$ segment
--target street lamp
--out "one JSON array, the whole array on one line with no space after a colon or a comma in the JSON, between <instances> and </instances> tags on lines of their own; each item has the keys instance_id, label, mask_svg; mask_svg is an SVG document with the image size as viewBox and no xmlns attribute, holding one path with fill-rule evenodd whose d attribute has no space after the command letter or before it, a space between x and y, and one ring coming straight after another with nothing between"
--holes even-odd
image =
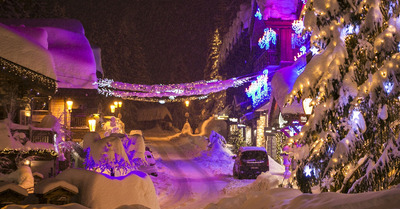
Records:
<instances>
[{"instance_id":1,"label":"street lamp","mask_svg":"<svg viewBox=\"0 0 400 209\"><path fill-rule=\"evenodd\" d=\"M72 110L73 102L69 97L66 102L68 111L71 111Z\"/></svg>"},{"instance_id":2,"label":"street lamp","mask_svg":"<svg viewBox=\"0 0 400 209\"><path fill-rule=\"evenodd\" d=\"M189 100L185 100L185 105L187 109L187 112L185 114L187 124L188 122L189 114L188 109L190 102Z\"/></svg>"},{"instance_id":3,"label":"street lamp","mask_svg":"<svg viewBox=\"0 0 400 209\"><path fill-rule=\"evenodd\" d=\"M95 132L96 128L96 119L92 118L88 120L89 126L89 128L90 132Z\"/></svg>"},{"instance_id":4,"label":"street lamp","mask_svg":"<svg viewBox=\"0 0 400 209\"><path fill-rule=\"evenodd\" d=\"M67 117L69 116L70 120L69 123L68 128L70 131L72 118L71 115L71 113L73 105L73 102L69 97L66 102L67 106L67 108L69 115L68 114ZM66 121L67 123L67 120Z\"/></svg>"},{"instance_id":5,"label":"street lamp","mask_svg":"<svg viewBox=\"0 0 400 209\"><path fill-rule=\"evenodd\" d=\"M114 115L115 111L115 107L116 109L115 105L111 104L113 105L110 105L110 109L111 113L113 113Z\"/></svg>"},{"instance_id":6,"label":"street lamp","mask_svg":"<svg viewBox=\"0 0 400 209\"><path fill-rule=\"evenodd\" d=\"M303 107L304 111L307 116L311 115L311 114L313 110L313 106L310 105L312 101L312 98L305 98L303 101Z\"/></svg>"}]
</instances>

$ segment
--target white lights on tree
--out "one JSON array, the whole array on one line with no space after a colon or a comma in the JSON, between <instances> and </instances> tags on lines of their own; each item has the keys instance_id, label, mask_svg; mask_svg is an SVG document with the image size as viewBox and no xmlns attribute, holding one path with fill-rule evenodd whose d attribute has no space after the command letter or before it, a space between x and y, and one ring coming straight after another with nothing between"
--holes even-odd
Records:
<instances>
[{"instance_id":1,"label":"white lights on tree","mask_svg":"<svg viewBox=\"0 0 400 209\"><path fill-rule=\"evenodd\" d=\"M360 111L355 109L355 110L352 111L351 119L353 130L358 131L356 130L360 130L362 134L363 133L366 131L366 127L365 120L361 112Z\"/></svg>"},{"instance_id":2,"label":"white lights on tree","mask_svg":"<svg viewBox=\"0 0 400 209\"><path fill-rule=\"evenodd\" d=\"M310 49L310 50L312 53L312 55L315 55L319 53L319 49L314 46L313 45Z\"/></svg>"},{"instance_id":3,"label":"white lights on tree","mask_svg":"<svg viewBox=\"0 0 400 209\"><path fill-rule=\"evenodd\" d=\"M261 49L265 48L265 50L268 50L270 47L270 42L272 42L272 44L276 45L277 34L276 33L272 28L267 28L265 29L264 30L264 36L259 39L258 44Z\"/></svg>"},{"instance_id":4,"label":"white lights on tree","mask_svg":"<svg viewBox=\"0 0 400 209\"><path fill-rule=\"evenodd\" d=\"M389 94L391 94L389 93L393 90L394 84L392 82L388 81L386 82L384 82L384 88L386 93Z\"/></svg>"},{"instance_id":5,"label":"white lights on tree","mask_svg":"<svg viewBox=\"0 0 400 209\"><path fill-rule=\"evenodd\" d=\"M311 172L313 171L307 164L304 169L304 172L305 176L309 177L313 174Z\"/></svg>"}]
</instances>

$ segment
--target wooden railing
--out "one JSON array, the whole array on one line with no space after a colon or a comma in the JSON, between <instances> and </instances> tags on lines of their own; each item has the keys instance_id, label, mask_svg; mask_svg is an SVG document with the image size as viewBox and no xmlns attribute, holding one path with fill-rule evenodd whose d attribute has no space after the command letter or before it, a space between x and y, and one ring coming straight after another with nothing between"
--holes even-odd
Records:
<instances>
[{"instance_id":1,"label":"wooden railing","mask_svg":"<svg viewBox=\"0 0 400 209\"><path fill-rule=\"evenodd\" d=\"M15 132L24 133L26 137L29 141L30 141L34 143L39 142L54 144L54 140L55 132L49 128L37 128L30 125L27 126L23 125L17 125L19 126L14 126L10 127L11 133L14 137Z\"/></svg>"}]
</instances>

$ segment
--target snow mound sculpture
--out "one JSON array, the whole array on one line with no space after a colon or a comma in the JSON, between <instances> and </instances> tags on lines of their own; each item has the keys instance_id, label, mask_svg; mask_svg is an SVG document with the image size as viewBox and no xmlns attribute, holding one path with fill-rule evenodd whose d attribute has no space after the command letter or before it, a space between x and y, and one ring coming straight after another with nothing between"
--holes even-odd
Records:
<instances>
[{"instance_id":1,"label":"snow mound sculpture","mask_svg":"<svg viewBox=\"0 0 400 209\"><path fill-rule=\"evenodd\" d=\"M56 179L65 181L76 186L79 190L79 195L80 203L85 206L90 208L103 209L117 208L122 206L139 204L149 208L155 209L160 208L159 205L155 189L150 177L140 171L134 171L123 177L112 177L85 170L73 169L68 169L57 176Z\"/></svg>"}]
</instances>

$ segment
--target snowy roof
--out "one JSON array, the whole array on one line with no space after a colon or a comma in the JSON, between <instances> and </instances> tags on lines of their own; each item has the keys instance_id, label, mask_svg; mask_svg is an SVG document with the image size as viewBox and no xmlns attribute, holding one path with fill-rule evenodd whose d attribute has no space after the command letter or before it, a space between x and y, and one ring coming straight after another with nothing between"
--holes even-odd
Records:
<instances>
[{"instance_id":1,"label":"snowy roof","mask_svg":"<svg viewBox=\"0 0 400 209\"><path fill-rule=\"evenodd\" d=\"M266 151L265 147L257 147L253 146L249 146L247 147L240 147L240 151L242 152L249 151L262 151L266 152Z\"/></svg>"},{"instance_id":2,"label":"snowy roof","mask_svg":"<svg viewBox=\"0 0 400 209\"><path fill-rule=\"evenodd\" d=\"M44 75L55 80L56 80L55 67L51 53L47 49L47 34L45 30L40 28L10 27L0 23L0 56L6 59L36 72Z\"/></svg>"},{"instance_id":3,"label":"snowy roof","mask_svg":"<svg viewBox=\"0 0 400 209\"><path fill-rule=\"evenodd\" d=\"M52 178L48 179L46 179L39 182L35 187L34 191L38 194L46 194L46 193L59 187L63 188L73 193L79 193L79 189L76 186L69 183L63 180L59 180Z\"/></svg>"},{"instance_id":4,"label":"snowy roof","mask_svg":"<svg viewBox=\"0 0 400 209\"><path fill-rule=\"evenodd\" d=\"M269 18L273 18L285 20L293 20L297 19L296 12L297 14L298 5L299 1L297 0L256 0L262 14L264 20L268 20Z\"/></svg>"},{"instance_id":5,"label":"snowy roof","mask_svg":"<svg viewBox=\"0 0 400 209\"><path fill-rule=\"evenodd\" d=\"M306 56L302 56L294 63L290 66L285 67L277 71L274 75L271 81L272 91L271 95L276 101L282 113L304 113L303 108L301 103L295 102L288 106L284 108L285 102L286 104L285 98L291 91L295 82L299 75L298 71L306 65Z\"/></svg>"},{"instance_id":6,"label":"snowy roof","mask_svg":"<svg viewBox=\"0 0 400 209\"><path fill-rule=\"evenodd\" d=\"M88 40L85 36L83 26L79 21L71 19L1 19L0 22L8 25L14 29L15 33L22 33L27 40L36 40L36 43L43 47L37 51L44 50L51 54L54 64L55 72L59 88L75 88L94 89L97 87L92 85L97 80L96 73L96 61L91 47ZM28 59L24 62L32 62L32 56L22 56L18 53L24 52L24 50L17 50L13 53L16 53L20 59ZM10 48L14 46L14 42L9 42L8 44ZM32 53L36 51L33 49ZM21 62L15 62L19 64Z\"/></svg>"},{"instance_id":7,"label":"snowy roof","mask_svg":"<svg viewBox=\"0 0 400 209\"><path fill-rule=\"evenodd\" d=\"M140 121L146 121L161 120L166 118L164 117L168 117L171 121L172 119L172 118L171 114L168 109L164 106L160 105L161 106L156 106L142 109L138 111L137 120Z\"/></svg>"},{"instance_id":8,"label":"snowy roof","mask_svg":"<svg viewBox=\"0 0 400 209\"><path fill-rule=\"evenodd\" d=\"M0 182L0 193L5 191L7 190L11 190L24 196L28 196L28 194L27 190L21 187L14 183L4 182Z\"/></svg>"}]
</instances>

